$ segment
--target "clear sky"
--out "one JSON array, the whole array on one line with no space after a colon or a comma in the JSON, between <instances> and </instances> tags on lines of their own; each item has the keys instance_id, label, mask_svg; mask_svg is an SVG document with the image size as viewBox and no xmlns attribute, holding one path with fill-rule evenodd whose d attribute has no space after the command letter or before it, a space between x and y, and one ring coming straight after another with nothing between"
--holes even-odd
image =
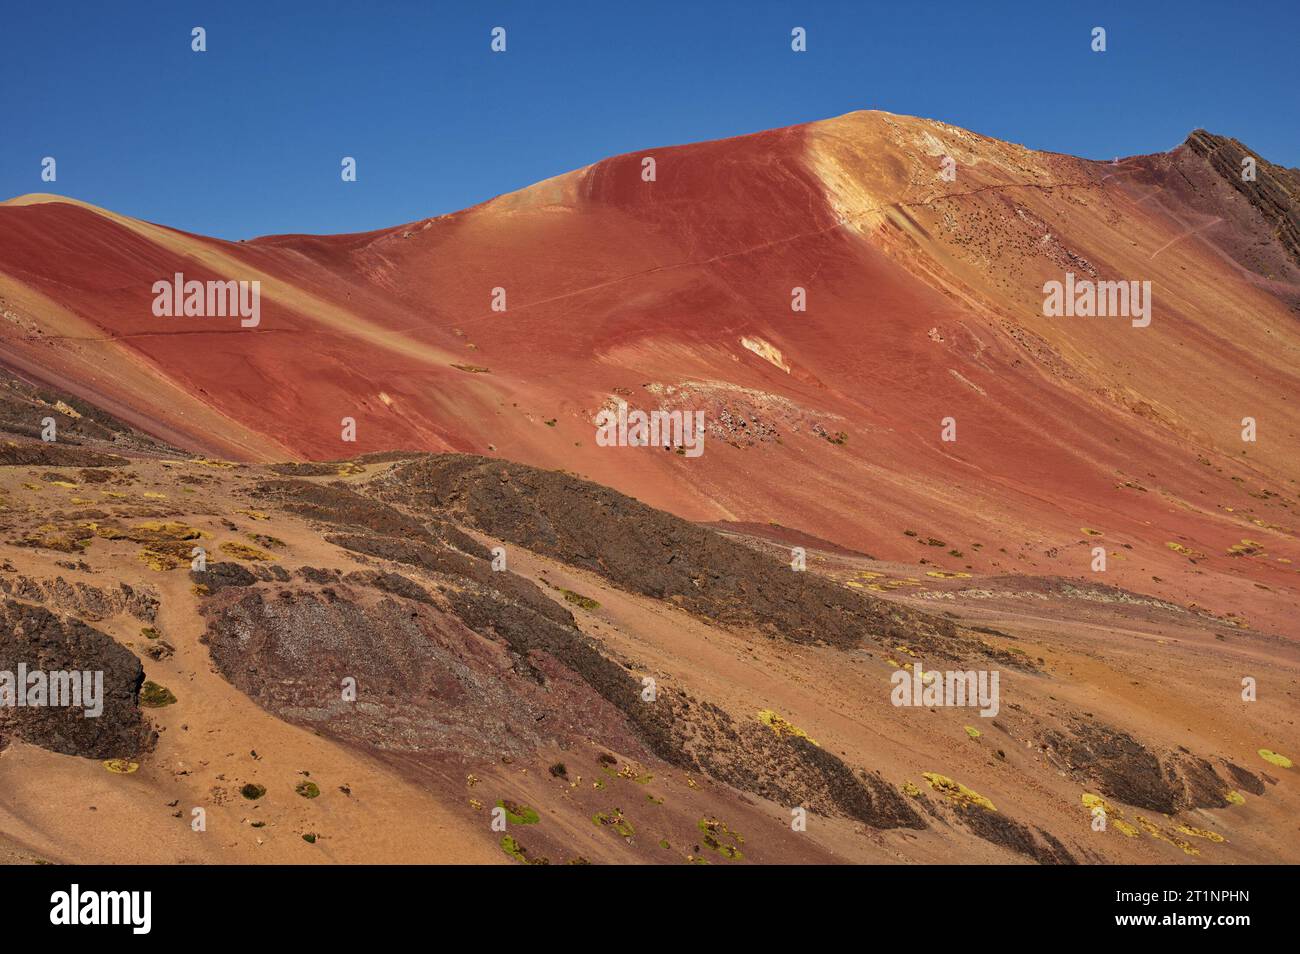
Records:
<instances>
[{"instance_id":1,"label":"clear sky","mask_svg":"<svg viewBox=\"0 0 1300 954\"><path fill-rule=\"evenodd\" d=\"M875 107L942 120L1031 147L1106 159L1173 148L1196 126L1238 138L1268 160L1300 167L1300 3L1295 0L1140 2L845 0L458 0L377 0L294 2L284 0L7 1L0 11L0 198L38 191L66 194L134 216L229 239L272 233L362 231L449 212L620 152L734 135ZM359 181L344 184L339 175L342 156L356 157ZM791 51L791 28L807 28L808 52ZM490 30L506 27L507 52L491 53ZM191 28L207 29L207 53L191 52ZM57 158L57 183L39 179L44 156ZM1095 25L1107 29L1106 53L1089 48Z\"/></svg>"}]
</instances>

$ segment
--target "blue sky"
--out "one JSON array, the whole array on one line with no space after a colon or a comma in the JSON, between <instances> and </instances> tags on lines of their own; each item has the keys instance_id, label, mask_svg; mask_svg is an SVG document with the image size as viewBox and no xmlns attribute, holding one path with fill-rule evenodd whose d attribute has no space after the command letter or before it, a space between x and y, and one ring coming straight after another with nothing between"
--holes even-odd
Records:
<instances>
[{"instance_id":1,"label":"blue sky","mask_svg":"<svg viewBox=\"0 0 1300 954\"><path fill-rule=\"evenodd\" d=\"M610 155L649 147L736 135L873 107L939 119L1032 147L1104 159L1171 148L1196 126L1238 138L1269 160L1300 167L1300 3L1278 0L1231 5L1203 2L927 2L714 0L605 0L280 2L275 0L58 2L7 4L0 22L0 198L36 191L54 191L188 230L235 239L270 233L362 231L452 211ZM358 182L344 184L338 175L343 155L358 159ZM58 159L57 183L39 180L44 155ZM791 52L790 29L807 28L808 52ZM1092 27L1107 28L1107 53L1090 51ZM490 30L507 29L507 53L490 52ZM191 52L190 30L206 27L208 52Z\"/></svg>"}]
</instances>

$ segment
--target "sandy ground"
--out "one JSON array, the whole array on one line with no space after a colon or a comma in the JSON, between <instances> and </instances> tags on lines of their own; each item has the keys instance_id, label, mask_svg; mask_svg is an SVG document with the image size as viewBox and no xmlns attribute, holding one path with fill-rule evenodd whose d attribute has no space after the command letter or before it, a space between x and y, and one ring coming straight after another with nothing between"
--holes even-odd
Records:
<instances>
[{"instance_id":1,"label":"sandy ground","mask_svg":"<svg viewBox=\"0 0 1300 954\"><path fill-rule=\"evenodd\" d=\"M1293 772L1264 764L1256 750L1300 751L1296 698L1300 659L1292 641L1175 607L1083 600L1061 595L1039 577L935 579L922 567L809 548L809 570L858 586L923 581L886 591L889 598L990 628L990 642L1043 660L1038 672L1003 671L1000 717L985 720L970 710L901 708L890 705L890 675L907 655L801 645L709 624L673 605L627 593L590 574L512 546L510 568L559 600L560 586L597 600L596 610L572 608L581 627L633 670L718 704L741 722L772 709L851 764L865 766L896 786L925 786L925 771L951 776L989 799L1010 818L1043 827L1085 861L1227 862L1294 861L1300 856ZM691 856L692 818L719 816L748 836L748 860L918 863L954 861L1019 863L1027 860L956 827L933 824L925 831L877 831L840 819L813 816L806 833L790 831L790 807L740 793L633 753L616 753L626 778L594 762L609 742L594 738L504 764L489 753L473 765L374 755L274 718L217 675L200 637L205 629L187 573L150 570L127 541L97 540L72 565L64 554L0 543L10 573L107 585L123 582L161 597L156 627L176 650L168 659L142 658L147 677L173 689L180 703L148 712L159 741L132 775L113 774L100 763L13 743L0 756L0 843L12 856L29 860L192 863L291 862L504 862L484 809L503 794L536 805L544 820L531 839L536 849L594 861L682 861ZM1276 779L1263 795L1225 809L1192 811L1158 825L1184 824L1223 835L1190 856L1168 841L1092 832L1081 797L1089 788L1050 765L1039 744L1042 731L1080 712L1125 729L1149 745L1223 758ZM248 493L260 472L149 459L133 465L130 485L62 486L41 479L51 468L5 468L0 477L9 529L6 540L91 494L122 493L126 499L98 502L120 514L159 512L179 517L218 540L239 537L230 527L272 534L284 543L281 566L360 567L303 519L259 511ZM589 824L612 801L645 833L634 847ZM94 624L139 654L140 620L122 614ZM1240 701L1241 676L1258 679L1258 702ZM320 785L321 797L306 801L293 791L306 777ZM246 781L267 786L268 795L252 803L238 793ZM781 542L748 535L749 544L782 555ZM206 832L190 830L195 806L206 811ZM565 780L546 772L558 758L572 767ZM187 495L183 473L210 481ZM370 466L347 480L364 481L380 468ZM972 741L963 727L975 723L983 733Z\"/></svg>"}]
</instances>

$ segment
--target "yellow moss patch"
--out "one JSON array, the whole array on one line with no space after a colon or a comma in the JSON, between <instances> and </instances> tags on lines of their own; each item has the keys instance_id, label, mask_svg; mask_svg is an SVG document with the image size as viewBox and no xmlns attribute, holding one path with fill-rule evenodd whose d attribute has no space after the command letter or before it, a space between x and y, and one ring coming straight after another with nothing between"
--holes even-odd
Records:
<instances>
[{"instance_id":1,"label":"yellow moss patch","mask_svg":"<svg viewBox=\"0 0 1300 954\"><path fill-rule=\"evenodd\" d=\"M1261 528L1282 532L1291 533L1290 529L1286 527L1256 518L1251 518L1252 523Z\"/></svg>"},{"instance_id":2,"label":"yellow moss patch","mask_svg":"<svg viewBox=\"0 0 1300 954\"><path fill-rule=\"evenodd\" d=\"M971 726L967 725L963 727L970 740L976 740L982 737L982 732Z\"/></svg>"},{"instance_id":3,"label":"yellow moss patch","mask_svg":"<svg viewBox=\"0 0 1300 954\"><path fill-rule=\"evenodd\" d=\"M1187 841L1174 837L1172 830L1162 830L1158 825L1142 816L1138 816L1137 820L1139 824L1152 838L1172 844L1179 848L1186 854L1192 856L1199 856L1201 851Z\"/></svg>"},{"instance_id":4,"label":"yellow moss patch","mask_svg":"<svg viewBox=\"0 0 1300 954\"><path fill-rule=\"evenodd\" d=\"M903 784L902 789L904 793L911 797L920 797L922 791L915 784L910 781L908 781Z\"/></svg>"},{"instance_id":5,"label":"yellow moss patch","mask_svg":"<svg viewBox=\"0 0 1300 954\"><path fill-rule=\"evenodd\" d=\"M163 500L167 499L167 495L159 492L150 492L146 491L141 495L148 499L158 499Z\"/></svg>"},{"instance_id":6,"label":"yellow moss patch","mask_svg":"<svg viewBox=\"0 0 1300 954\"><path fill-rule=\"evenodd\" d=\"M1104 535L1101 531L1086 527L1081 528L1081 530L1084 534L1092 536L1100 536Z\"/></svg>"},{"instance_id":7,"label":"yellow moss patch","mask_svg":"<svg viewBox=\"0 0 1300 954\"><path fill-rule=\"evenodd\" d=\"M261 511L250 509L242 509L234 511L236 512L250 517L255 520L261 520L265 521L270 519L269 515Z\"/></svg>"},{"instance_id":8,"label":"yellow moss patch","mask_svg":"<svg viewBox=\"0 0 1300 954\"><path fill-rule=\"evenodd\" d=\"M1276 766L1288 769L1293 767L1292 761L1288 758L1280 754L1267 749L1260 748L1257 752L1263 759Z\"/></svg>"},{"instance_id":9,"label":"yellow moss patch","mask_svg":"<svg viewBox=\"0 0 1300 954\"><path fill-rule=\"evenodd\" d=\"M944 579L959 578L970 578L973 574L959 571L927 571L927 576Z\"/></svg>"},{"instance_id":10,"label":"yellow moss patch","mask_svg":"<svg viewBox=\"0 0 1300 954\"><path fill-rule=\"evenodd\" d=\"M164 572L178 568L181 564L181 557L165 553L151 547L144 547L138 552L138 557L148 568L157 572Z\"/></svg>"},{"instance_id":11,"label":"yellow moss patch","mask_svg":"<svg viewBox=\"0 0 1300 954\"><path fill-rule=\"evenodd\" d=\"M140 543L177 542L197 540L204 536L203 530L175 521L147 521L131 527L102 526L94 523L86 524L87 528L92 530L99 537L111 540L125 540Z\"/></svg>"},{"instance_id":12,"label":"yellow moss patch","mask_svg":"<svg viewBox=\"0 0 1300 954\"><path fill-rule=\"evenodd\" d=\"M162 521L150 520L135 526L136 532L156 534L163 538L170 539L197 539L203 535L203 530L175 520Z\"/></svg>"},{"instance_id":13,"label":"yellow moss patch","mask_svg":"<svg viewBox=\"0 0 1300 954\"><path fill-rule=\"evenodd\" d=\"M189 563L193 542L205 536L201 530L176 521L160 522L154 521L139 524L133 527L103 526L92 523L86 525L95 535L107 540L124 540L144 544L137 556L149 568L159 572L175 569Z\"/></svg>"},{"instance_id":14,"label":"yellow moss patch","mask_svg":"<svg viewBox=\"0 0 1300 954\"><path fill-rule=\"evenodd\" d=\"M83 528L71 527L60 527L54 524L44 524L31 531L26 532L16 541L19 545L54 550L66 553L76 553L83 552L92 534Z\"/></svg>"},{"instance_id":15,"label":"yellow moss patch","mask_svg":"<svg viewBox=\"0 0 1300 954\"><path fill-rule=\"evenodd\" d=\"M1173 551L1191 558L1203 558L1205 554L1176 542L1167 542L1166 546Z\"/></svg>"},{"instance_id":16,"label":"yellow moss patch","mask_svg":"<svg viewBox=\"0 0 1300 954\"><path fill-rule=\"evenodd\" d=\"M1137 828L1123 819L1123 813L1109 803L1100 795L1089 793L1083 793L1081 797L1082 804L1087 808L1090 814L1095 814L1096 809L1100 808L1107 819L1109 826L1129 838L1137 837L1139 833Z\"/></svg>"},{"instance_id":17,"label":"yellow moss patch","mask_svg":"<svg viewBox=\"0 0 1300 954\"><path fill-rule=\"evenodd\" d=\"M1245 803L1245 798L1237 791L1233 790L1226 793L1225 796L1226 800L1231 804L1236 805L1241 805Z\"/></svg>"},{"instance_id":18,"label":"yellow moss patch","mask_svg":"<svg viewBox=\"0 0 1300 954\"><path fill-rule=\"evenodd\" d=\"M1083 793L1081 797L1082 804L1091 811L1099 807L1108 814L1112 811L1110 807L1101 796L1089 793Z\"/></svg>"},{"instance_id":19,"label":"yellow moss patch","mask_svg":"<svg viewBox=\"0 0 1300 954\"><path fill-rule=\"evenodd\" d=\"M958 804L977 806L990 811L996 811L994 804L987 798L977 793L958 782L940 774L926 772L923 776L932 789Z\"/></svg>"},{"instance_id":20,"label":"yellow moss patch","mask_svg":"<svg viewBox=\"0 0 1300 954\"><path fill-rule=\"evenodd\" d=\"M1183 834L1208 840L1217 843L1222 843L1226 841L1225 837L1210 830L1196 828L1185 824L1178 825L1177 831Z\"/></svg>"},{"instance_id":21,"label":"yellow moss patch","mask_svg":"<svg viewBox=\"0 0 1300 954\"><path fill-rule=\"evenodd\" d=\"M123 759L111 759L103 762L104 767L110 772L117 774L130 774L136 772L140 764Z\"/></svg>"},{"instance_id":22,"label":"yellow moss patch","mask_svg":"<svg viewBox=\"0 0 1300 954\"><path fill-rule=\"evenodd\" d=\"M779 736L789 735L804 739L815 745L820 745L803 730L795 726L771 710L760 710L758 714L759 721L766 725Z\"/></svg>"},{"instance_id":23,"label":"yellow moss patch","mask_svg":"<svg viewBox=\"0 0 1300 954\"><path fill-rule=\"evenodd\" d=\"M79 485L77 483L63 480L58 480L54 481L47 481L50 485L71 489L77 489Z\"/></svg>"},{"instance_id":24,"label":"yellow moss patch","mask_svg":"<svg viewBox=\"0 0 1300 954\"><path fill-rule=\"evenodd\" d=\"M277 557L260 549L242 543L232 542L221 543L219 550L237 559L253 562L275 561Z\"/></svg>"}]
</instances>

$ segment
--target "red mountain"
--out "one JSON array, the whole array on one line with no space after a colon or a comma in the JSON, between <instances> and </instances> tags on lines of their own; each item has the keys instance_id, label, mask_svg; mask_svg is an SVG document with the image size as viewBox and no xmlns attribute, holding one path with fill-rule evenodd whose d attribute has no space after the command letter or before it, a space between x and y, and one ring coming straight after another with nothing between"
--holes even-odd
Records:
<instances>
[{"instance_id":1,"label":"red mountain","mask_svg":"<svg viewBox=\"0 0 1300 954\"><path fill-rule=\"evenodd\" d=\"M781 525L892 561L930 560L938 572L1092 575L1093 547L1107 548L1106 581L1294 633L1297 603L1297 351L1300 346L1300 173L1271 164L1239 143L1198 131L1172 152L1106 163L1029 150L938 122L870 112L723 141L654 149L612 158L454 214L356 236L272 236L238 244L184 233L55 196L21 196L0 206L0 359L26 378L76 394L183 448L238 460L337 459L390 448L470 451L578 473L693 520ZM620 398L636 409L704 410L708 436L701 457L596 445L594 415ZM174 276L261 282L261 320L155 317L154 284ZM1128 317L1044 317L1045 282L1150 282L1151 324L1137 328ZM343 418L356 420L356 442L341 441ZM1243 418L1253 418L1257 440L1243 441ZM945 418L954 419L956 441L942 440ZM1255 178L1241 178L1244 158L1255 159ZM800 288L807 310L791 309Z\"/></svg>"}]
</instances>

